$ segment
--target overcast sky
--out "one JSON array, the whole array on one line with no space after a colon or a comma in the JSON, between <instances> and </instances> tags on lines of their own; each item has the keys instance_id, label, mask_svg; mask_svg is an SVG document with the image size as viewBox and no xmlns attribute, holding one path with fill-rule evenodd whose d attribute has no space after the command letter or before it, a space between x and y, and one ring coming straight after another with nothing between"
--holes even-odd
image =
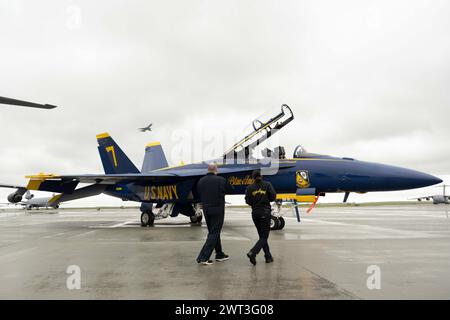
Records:
<instances>
[{"instance_id":1,"label":"overcast sky","mask_svg":"<svg viewBox=\"0 0 450 320\"><path fill-rule=\"evenodd\" d=\"M56 173L99 173L103 171L97 151L95 135L108 130L139 168L142 162L145 144L151 141L161 141L171 164L201 160L204 143L198 143L214 129L222 134L242 132L254 118L267 111L277 112L280 105L285 102L293 108L296 118L279 136L289 155L298 143L310 151L402 166L444 177L450 173L450 125L450 1L346 1L147 1L47 1L0 0L0 96L4 96L59 105L58 109L46 111L0 105L0 182L25 184L24 175L42 171ZM180 144L180 135L184 139L182 145L191 151L183 159L172 149ZM153 132L141 133L136 129L153 122ZM402 198L404 194L395 193L388 196ZM9 192L2 190L0 194L3 198Z\"/></svg>"}]
</instances>

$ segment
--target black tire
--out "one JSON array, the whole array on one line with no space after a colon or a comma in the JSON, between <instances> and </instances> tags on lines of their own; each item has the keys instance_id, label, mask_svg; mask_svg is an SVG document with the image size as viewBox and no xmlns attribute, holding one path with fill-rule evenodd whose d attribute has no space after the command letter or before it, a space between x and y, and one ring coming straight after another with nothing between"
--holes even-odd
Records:
<instances>
[{"instance_id":1,"label":"black tire","mask_svg":"<svg viewBox=\"0 0 450 320\"><path fill-rule=\"evenodd\" d=\"M198 216L194 215L195 216L190 216L190 219L191 223L196 224L201 224L202 218L202 216Z\"/></svg>"},{"instance_id":2,"label":"black tire","mask_svg":"<svg viewBox=\"0 0 450 320\"><path fill-rule=\"evenodd\" d=\"M141 215L141 226L145 227L146 226L153 226L155 218L152 212L142 212Z\"/></svg>"},{"instance_id":3,"label":"black tire","mask_svg":"<svg viewBox=\"0 0 450 320\"><path fill-rule=\"evenodd\" d=\"M285 224L285 219L283 217L279 217L279 222L280 222L278 230L282 230L284 228Z\"/></svg>"},{"instance_id":4,"label":"black tire","mask_svg":"<svg viewBox=\"0 0 450 320\"><path fill-rule=\"evenodd\" d=\"M279 219L277 217L273 216L271 216L271 220L270 227L271 230L278 230L280 223Z\"/></svg>"}]
</instances>

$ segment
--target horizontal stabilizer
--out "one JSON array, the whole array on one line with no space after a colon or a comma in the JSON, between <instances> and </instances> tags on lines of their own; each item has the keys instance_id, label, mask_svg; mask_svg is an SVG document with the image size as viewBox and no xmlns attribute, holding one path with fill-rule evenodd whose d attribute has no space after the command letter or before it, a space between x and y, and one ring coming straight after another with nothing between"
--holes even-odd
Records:
<instances>
[{"instance_id":1,"label":"horizontal stabilizer","mask_svg":"<svg viewBox=\"0 0 450 320\"><path fill-rule=\"evenodd\" d=\"M107 186L105 185L97 184L93 184L95 185L90 185L76 190L69 194L64 193L62 194L56 195L48 201L50 205L55 205L60 203L63 202L80 199L93 196L100 194L104 191Z\"/></svg>"},{"instance_id":2,"label":"horizontal stabilizer","mask_svg":"<svg viewBox=\"0 0 450 320\"><path fill-rule=\"evenodd\" d=\"M72 193L75 189L79 182L80 181L74 180L58 179L54 176L37 175L35 176L31 176L28 184L26 188L28 190L32 190L45 191L59 193Z\"/></svg>"}]
</instances>

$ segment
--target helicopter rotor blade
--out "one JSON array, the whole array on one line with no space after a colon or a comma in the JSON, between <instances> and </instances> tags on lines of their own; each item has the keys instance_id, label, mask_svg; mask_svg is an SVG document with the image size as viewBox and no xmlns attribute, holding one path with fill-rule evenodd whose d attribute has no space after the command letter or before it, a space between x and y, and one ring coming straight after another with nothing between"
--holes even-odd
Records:
<instances>
[{"instance_id":1,"label":"helicopter rotor blade","mask_svg":"<svg viewBox=\"0 0 450 320\"><path fill-rule=\"evenodd\" d=\"M9 98L0 96L0 104L13 105L27 107L45 109L53 109L57 107L58 106L47 104L40 104L26 101Z\"/></svg>"}]
</instances>

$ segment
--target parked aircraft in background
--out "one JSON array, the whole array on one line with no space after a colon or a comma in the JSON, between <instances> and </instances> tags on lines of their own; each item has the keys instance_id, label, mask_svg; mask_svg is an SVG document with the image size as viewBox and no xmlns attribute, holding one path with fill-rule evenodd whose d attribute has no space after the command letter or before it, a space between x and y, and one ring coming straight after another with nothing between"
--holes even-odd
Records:
<instances>
[{"instance_id":1,"label":"parked aircraft in background","mask_svg":"<svg viewBox=\"0 0 450 320\"><path fill-rule=\"evenodd\" d=\"M443 194L439 195L423 196L424 197L413 198L409 200L411 200L424 201L422 200L428 201L432 200L433 202L433 204L449 204L450 196L447 196L446 193L446 186L449 186L447 185L443 185L439 186L440 187L443 189Z\"/></svg>"},{"instance_id":2,"label":"parked aircraft in background","mask_svg":"<svg viewBox=\"0 0 450 320\"><path fill-rule=\"evenodd\" d=\"M4 185L0 185L0 188L13 188L17 189L17 190L14 196L8 196L8 203L2 203L5 204L10 204L21 205L25 209L30 210L34 208L38 209L41 208L55 208L55 209L59 208L59 204L52 202L52 199L55 195L51 197L35 197L30 191L26 189L27 188L22 186ZM23 192L19 202L15 202L15 200L19 199L19 193ZM27 201L21 201L24 197ZM13 198L16 197L16 199Z\"/></svg>"}]
</instances>

